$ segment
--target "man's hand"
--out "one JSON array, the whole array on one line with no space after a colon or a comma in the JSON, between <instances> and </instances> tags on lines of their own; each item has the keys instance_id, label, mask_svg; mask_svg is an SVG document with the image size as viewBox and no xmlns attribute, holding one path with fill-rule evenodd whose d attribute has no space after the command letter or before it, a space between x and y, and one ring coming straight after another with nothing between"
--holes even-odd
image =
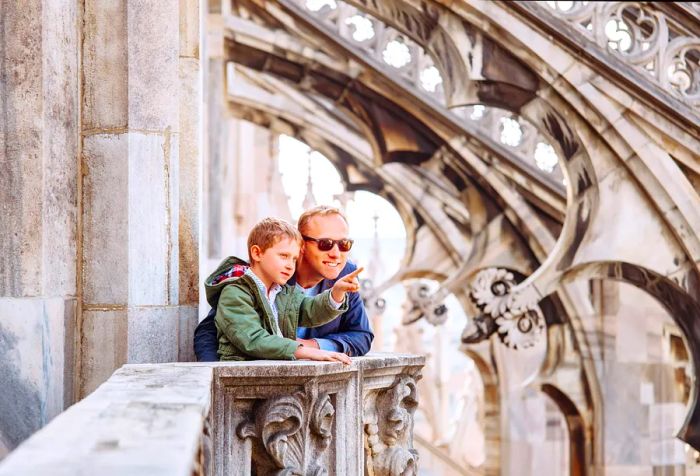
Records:
<instances>
[{"instance_id":1,"label":"man's hand","mask_svg":"<svg viewBox=\"0 0 700 476\"><path fill-rule=\"evenodd\" d=\"M304 346L313 348L320 349L320 347L318 343L315 339L306 339L296 338L296 341L304 345Z\"/></svg>"},{"instance_id":2,"label":"man's hand","mask_svg":"<svg viewBox=\"0 0 700 476\"><path fill-rule=\"evenodd\" d=\"M336 281L331 291L332 296L335 301L341 303L344 301L346 292L357 292L360 288L359 281L356 279L357 275L365 268L359 268Z\"/></svg>"},{"instance_id":3,"label":"man's hand","mask_svg":"<svg viewBox=\"0 0 700 476\"><path fill-rule=\"evenodd\" d=\"M351 364L351 360L346 354L313 348L302 345L298 347L294 354L297 359L308 359L318 361L340 362L347 365Z\"/></svg>"}]
</instances>

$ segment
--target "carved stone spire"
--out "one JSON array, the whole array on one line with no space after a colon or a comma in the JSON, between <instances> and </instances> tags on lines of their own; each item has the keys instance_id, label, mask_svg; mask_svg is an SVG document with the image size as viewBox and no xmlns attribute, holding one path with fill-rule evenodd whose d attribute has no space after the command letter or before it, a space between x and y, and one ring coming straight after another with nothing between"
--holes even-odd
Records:
<instances>
[{"instance_id":1,"label":"carved stone spire","mask_svg":"<svg viewBox=\"0 0 700 476\"><path fill-rule=\"evenodd\" d=\"M302 204L304 210L307 210L317 205L313 192L312 172L311 161L311 157L308 157L308 164L307 185L307 189L305 197Z\"/></svg>"}]
</instances>

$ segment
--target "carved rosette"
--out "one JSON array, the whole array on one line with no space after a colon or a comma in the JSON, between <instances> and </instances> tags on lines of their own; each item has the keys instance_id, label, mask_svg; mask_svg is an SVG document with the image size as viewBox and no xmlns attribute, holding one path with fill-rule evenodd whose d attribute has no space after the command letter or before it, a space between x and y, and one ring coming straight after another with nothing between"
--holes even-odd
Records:
<instances>
[{"instance_id":1,"label":"carved rosette","mask_svg":"<svg viewBox=\"0 0 700 476\"><path fill-rule=\"evenodd\" d=\"M282 395L262 401L255 409L250 419L240 424L236 431L240 439L253 439L253 452L252 456L256 474L286 476L322 476L328 474L323 462L323 454L330 445L332 437L332 428L335 411L328 393L319 393L315 383L309 383L306 388L291 395Z\"/></svg>"},{"instance_id":2,"label":"carved rosette","mask_svg":"<svg viewBox=\"0 0 700 476\"><path fill-rule=\"evenodd\" d=\"M441 295L435 294L431 294L428 285L424 282L418 281L412 283L407 290L407 299L409 308L401 322L405 325L412 323L423 317L431 324L436 326L441 325L447 320L448 315L446 306L442 302Z\"/></svg>"},{"instance_id":3,"label":"carved rosette","mask_svg":"<svg viewBox=\"0 0 700 476\"><path fill-rule=\"evenodd\" d=\"M539 299L530 286L519 290L512 291L517 284L513 274L505 269L497 268L489 268L479 272L472 283L470 294L471 299L483 314L475 319L483 329L494 328L484 323L493 321L500 339L507 346L515 349L529 347L535 344L544 334L545 322L544 317L537 303ZM462 339L468 342L469 336ZM483 338L487 337L491 334L485 334Z\"/></svg>"},{"instance_id":4,"label":"carved rosette","mask_svg":"<svg viewBox=\"0 0 700 476\"><path fill-rule=\"evenodd\" d=\"M365 399L364 403L363 422L365 434L365 474L371 476L412 476L417 474L418 453L412 448L413 415L417 406L416 379L407 375L401 375L391 387L369 394Z\"/></svg>"}]
</instances>

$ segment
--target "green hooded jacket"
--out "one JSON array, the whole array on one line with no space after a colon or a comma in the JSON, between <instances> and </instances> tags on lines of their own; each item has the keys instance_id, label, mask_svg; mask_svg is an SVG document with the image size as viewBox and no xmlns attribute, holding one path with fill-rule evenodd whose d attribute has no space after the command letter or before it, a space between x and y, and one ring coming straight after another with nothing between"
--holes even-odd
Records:
<instances>
[{"instance_id":1,"label":"green hooded jacket","mask_svg":"<svg viewBox=\"0 0 700 476\"><path fill-rule=\"evenodd\" d=\"M300 345L296 340L297 326L310 327L320 326L334 319L347 310L347 297L340 308L335 309L330 301L330 290L313 297L308 297L295 285L284 285L276 297L275 303L278 309L279 327L284 338L275 334L274 317L268 301L252 278L246 275L235 277L224 277L236 265L248 266L246 262L235 257L229 257L205 280L206 299L212 307L217 307L215 320L218 342L218 353L222 361L233 360L274 359L295 360L294 353Z\"/></svg>"}]
</instances>

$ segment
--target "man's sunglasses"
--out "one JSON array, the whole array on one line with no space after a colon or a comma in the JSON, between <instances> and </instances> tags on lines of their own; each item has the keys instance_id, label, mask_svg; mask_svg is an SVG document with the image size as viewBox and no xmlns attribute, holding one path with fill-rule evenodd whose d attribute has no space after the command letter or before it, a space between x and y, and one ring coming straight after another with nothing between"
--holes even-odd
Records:
<instances>
[{"instance_id":1,"label":"man's sunglasses","mask_svg":"<svg viewBox=\"0 0 700 476\"><path fill-rule=\"evenodd\" d=\"M303 239L307 241L315 241L319 250L324 252L329 251L337 244L340 251L343 252L347 252L351 249L354 242L352 239L343 239L335 240L327 238L322 238L318 239L302 235Z\"/></svg>"}]
</instances>

